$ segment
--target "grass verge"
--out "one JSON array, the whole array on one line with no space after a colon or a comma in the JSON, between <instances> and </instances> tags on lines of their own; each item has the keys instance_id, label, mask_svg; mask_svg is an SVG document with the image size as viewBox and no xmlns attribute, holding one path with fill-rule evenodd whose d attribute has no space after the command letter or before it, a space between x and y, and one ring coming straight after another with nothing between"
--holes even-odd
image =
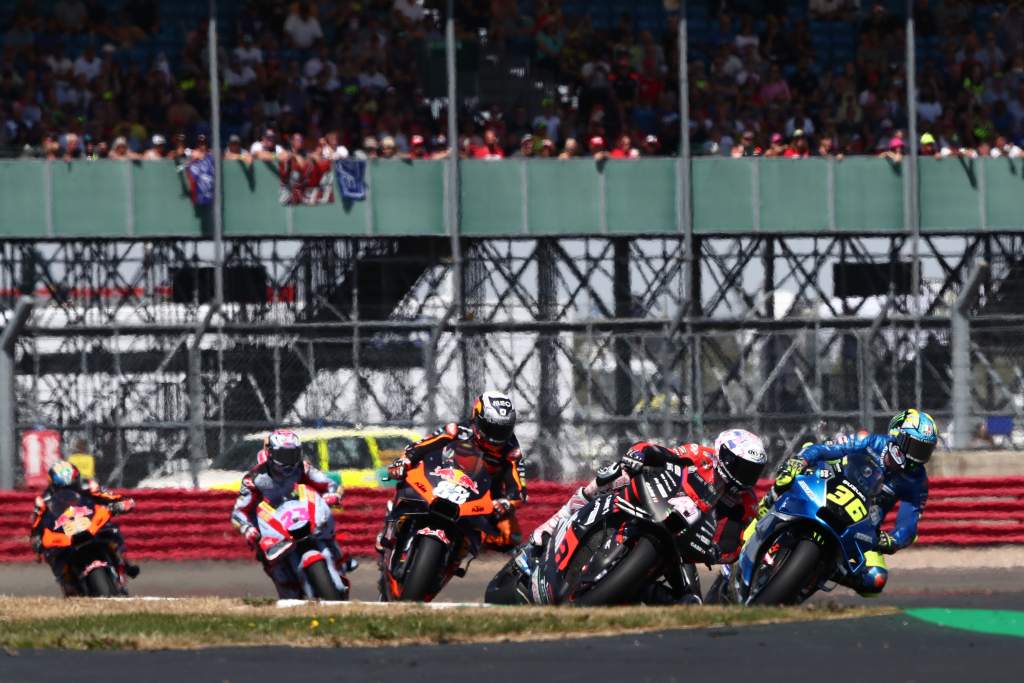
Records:
<instances>
[{"instance_id":1,"label":"grass verge","mask_svg":"<svg viewBox=\"0 0 1024 683\"><path fill-rule=\"evenodd\" d=\"M801 607L797 608L668 607L570 609L566 608L485 608L463 607L435 611L416 605L355 604L331 606L311 605L285 609L248 604L241 600L215 599L189 599L177 601L106 601L0 598L0 649L47 648L86 650L93 649L186 649L229 646L282 646L325 647L545 639L685 628L714 627L875 616L895 612L884 608Z\"/></svg>"}]
</instances>

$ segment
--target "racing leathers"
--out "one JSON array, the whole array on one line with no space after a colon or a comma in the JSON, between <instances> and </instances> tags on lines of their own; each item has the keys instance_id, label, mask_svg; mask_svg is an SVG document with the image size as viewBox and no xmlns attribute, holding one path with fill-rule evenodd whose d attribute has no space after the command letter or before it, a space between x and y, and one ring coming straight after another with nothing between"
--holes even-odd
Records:
<instances>
[{"instance_id":1,"label":"racing leathers","mask_svg":"<svg viewBox=\"0 0 1024 683\"><path fill-rule=\"evenodd\" d=\"M272 475L274 465L267 460L248 471L243 478L231 515L232 523L256 551L265 571L273 582L280 598L285 599L302 597L302 588L285 563L268 561L258 547L259 538L257 512L261 502L266 501L270 506L278 507L300 483L314 490L330 505L336 505L341 499L342 492L339 484L304 460L290 473L282 475ZM336 542L334 520L332 515L323 531L315 539L331 556L338 573L347 586L348 581L345 574L348 558L342 554Z\"/></svg>"},{"instance_id":2,"label":"racing leathers","mask_svg":"<svg viewBox=\"0 0 1024 683\"><path fill-rule=\"evenodd\" d=\"M43 549L42 544L43 533L52 520L62 514L63 510L54 509L54 494L59 490L70 488L80 497L83 504L107 506L114 515L132 510L135 504L133 499L115 493L90 480L81 480L70 487L56 487L51 485L35 498L30 540L33 551L42 555L49 565L55 578L66 596L77 595L76 583L70 573L67 559L68 551L63 548ZM107 541L117 564L118 573L123 586L125 574L132 577L139 575L138 567L127 562L124 557L124 541L116 524L109 523L97 534Z\"/></svg>"},{"instance_id":3,"label":"racing leathers","mask_svg":"<svg viewBox=\"0 0 1024 683\"><path fill-rule=\"evenodd\" d=\"M407 447L403 458L396 462L400 476L404 476L404 469L414 467L430 453L448 448L452 448L452 454L457 460L461 457L479 457L491 478L491 494L496 510L498 536L486 536L484 541L489 547L502 548L513 547L521 542L522 534L514 512L527 501L524 457L514 433L500 449L483 445L475 438L472 426L450 423L438 429L427 437ZM390 540L394 521L389 513L385 521L385 528L378 543L380 552ZM395 465L389 471L397 470Z\"/></svg>"},{"instance_id":4,"label":"racing leathers","mask_svg":"<svg viewBox=\"0 0 1024 683\"><path fill-rule=\"evenodd\" d=\"M590 482L576 491L563 507L532 533L530 542L541 548L560 523L600 495L623 488L630 483L629 462L633 457L635 467L641 464L652 466L673 462L688 468L688 477L699 471L714 472L715 450L692 442L675 448L669 448L648 442L640 442L631 447L622 461L601 468ZM706 564L731 563L736 559L742 546L741 538L743 531L755 516L757 508L757 498L750 489L734 490L716 479L714 484L720 493L714 505L702 510L698 533L694 535L694 540L700 547L691 546L687 551L690 558L697 554ZM699 585L694 585L691 600L699 595Z\"/></svg>"},{"instance_id":5,"label":"racing leathers","mask_svg":"<svg viewBox=\"0 0 1024 683\"><path fill-rule=\"evenodd\" d=\"M891 436L880 434L870 434L838 443L808 445L800 454L783 465L772 488L761 503L761 510L769 509L780 494L791 486L795 476L808 468L824 462L841 461L849 455L866 454L873 458L885 474L881 490L872 503L878 507L878 519L883 519L899 502L899 508L893 529L887 532L879 528L878 541L875 549L865 554L866 563L862 570L848 581L849 586L864 596L875 596L882 592L887 582L888 572L883 555L895 553L916 541L918 524L928 499L928 478L924 465L900 469L885 466L885 455L888 450L895 447L895 441Z\"/></svg>"}]
</instances>

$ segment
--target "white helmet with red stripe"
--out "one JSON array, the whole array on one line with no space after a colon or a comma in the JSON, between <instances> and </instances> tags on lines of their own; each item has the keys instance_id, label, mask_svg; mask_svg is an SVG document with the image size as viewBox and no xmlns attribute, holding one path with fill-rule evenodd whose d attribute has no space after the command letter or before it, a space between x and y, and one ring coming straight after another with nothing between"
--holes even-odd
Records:
<instances>
[{"instance_id":1,"label":"white helmet with red stripe","mask_svg":"<svg viewBox=\"0 0 1024 683\"><path fill-rule=\"evenodd\" d=\"M751 432L741 429L730 429L720 433L715 441L714 447L717 459L716 470L726 481L733 488L751 488L757 481L767 464L767 453L762 440Z\"/></svg>"}]
</instances>

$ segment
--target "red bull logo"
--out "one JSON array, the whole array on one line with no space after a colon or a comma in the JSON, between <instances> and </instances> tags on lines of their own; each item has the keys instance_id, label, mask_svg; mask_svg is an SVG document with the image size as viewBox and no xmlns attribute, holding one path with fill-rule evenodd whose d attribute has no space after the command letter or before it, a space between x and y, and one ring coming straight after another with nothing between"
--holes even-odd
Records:
<instances>
[{"instance_id":1,"label":"red bull logo","mask_svg":"<svg viewBox=\"0 0 1024 683\"><path fill-rule=\"evenodd\" d=\"M476 494L480 493L475 481L461 470L449 467L436 467L430 474L441 478L451 483L469 490Z\"/></svg>"},{"instance_id":2,"label":"red bull logo","mask_svg":"<svg viewBox=\"0 0 1024 683\"><path fill-rule=\"evenodd\" d=\"M55 527L63 529L66 534L73 535L81 531L89 526L89 517L92 512L90 508L83 506L69 506L57 519L55 523Z\"/></svg>"}]
</instances>

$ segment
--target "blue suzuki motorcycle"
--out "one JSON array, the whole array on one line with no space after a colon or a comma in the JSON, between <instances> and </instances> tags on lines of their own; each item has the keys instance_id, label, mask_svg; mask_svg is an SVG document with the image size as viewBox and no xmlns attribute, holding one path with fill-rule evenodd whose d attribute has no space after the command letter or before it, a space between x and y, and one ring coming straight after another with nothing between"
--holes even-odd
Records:
<instances>
[{"instance_id":1,"label":"blue suzuki motorcycle","mask_svg":"<svg viewBox=\"0 0 1024 683\"><path fill-rule=\"evenodd\" d=\"M791 487L778 498L770 512L757 522L736 563L723 569L722 575L709 592L708 602L733 602L741 604L799 604L819 590L831 590L828 582L837 581L860 570L865 562L864 553L874 548L882 512L873 502L883 483L884 472L871 456L865 454L846 457L840 461L815 465L796 477Z\"/></svg>"}]
</instances>

